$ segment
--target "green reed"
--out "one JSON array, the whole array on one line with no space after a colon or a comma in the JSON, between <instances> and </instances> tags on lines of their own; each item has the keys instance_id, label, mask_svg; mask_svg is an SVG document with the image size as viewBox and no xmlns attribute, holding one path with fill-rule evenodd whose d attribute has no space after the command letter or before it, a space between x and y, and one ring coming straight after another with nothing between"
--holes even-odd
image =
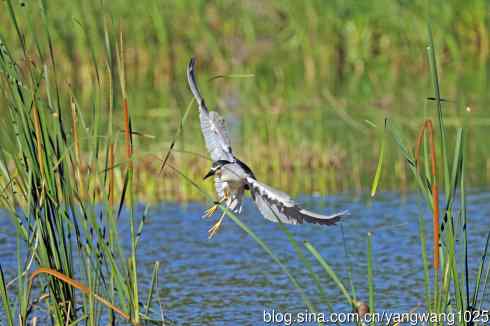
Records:
<instances>
[{"instance_id":1,"label":"green reed","mask_svg":"<svg viewBox=\"0 0 490 326\"><path fill-rule=\"evenodd\" d=\"M158 154L179 127L186 103L186 88L183 68L191 54L201 58L203 76L210 78L217 75L253 74L255 79L213 79L202 91L230 119L238 121L233 132L237 150L251 165L274 171L279 167L284 171L279 186L297 193L315 191L324 193L367 188L376 168L377 150L372 144L378 133L364 124L365 119L379 124L386 115L401 122L409 134L416 135L419 122L401 119L409 109L418 117L423 111L416 101L428 90L426 82L414 83L428 67L423 55L426 1L397 2L382 0L370 5L356 2L309 1L300 3L289 1L256 5L246 2L163 1L151 0L129 6L123 1L100 2L96 0L69 2L54 0L47 6L53 49L56 54L58 73L70 82L80 105L87 108L92 102L93 89L99 87L90 79L94 60L99 62L108 56L115 60L117 52L107 48L103 25L109 23L122 27L128 48L126 71L127 86L131 91L131 110L136 132L154 137L138 137L135 141L144 152ZM488 178L486 153L490 145L485 138L488 122L483 109L488 102L488 3L484 0L465 2L451 0L434 16L433 23L444 66L445 98L473 109L471 116L451 111L445 116L449 129L470 124L478 141L467 147L468 182L481 185ZM135 175L139 175L142 184L134 190L146 199L153 199L157 187L162 199L194 199L200 195L191 187L181 187L177 176L167 178L173 185L168 189L153 180L158 174L158 164L147 163L135 165ZM185 130L179 136L178 151L204 153L194 114ZM208 162L188 153L173 156L174 163L190 176L197 176L195 167L206 168ZM16 11L36 18L40 17L39 2L26 2L23 7L18 3L12 4ZM405 170L400 169L399 173L386 175L382 184L393 189L402 189ZM386 164L399 163L400 159L392 144L387 144ZM304 182L304 177L313 178L329 170L326 183L311 185ZM14 24L6 24L4 36L9 42L16 36ZM27 33L25 48L30 51L37 46L28 34L36 29L35 24ZM2 10L0 20L8 22L8 10ZM295 161L298 150L304 160ZM100 65L97 69L101 75L106 69ZM269 151L269 144L275 144L275 151ZM188 28L179 28L184 20ZM107 120L107 115L100 114L100 119Z\"/></svg>"},{"instance_id":2,"label":"green reed","mask_svg":"<svg viewBox=\"0 0 490 326\"><path fill-rule=\"evenodd\" d=\"M39 318L44 318L54 325L100 325L102 318L113 324L124 319L135 326L146 320L152 321L156 296L155 292L159 264L155 265L150 291L145 301L140 292L137 274L137 249L147 211L136 213L134 206L133 171L133 137L124 70L126 56L121 33L105 19L102 28L105 38L105 56L101 59L93 57L91 75L93 86L89 108L83 108L73 84L65 80L54 45L51 17L47 2L39 1L41 20L31 13L19 10L11 0L2 5L8 9L10 23L16 27L17 41L6 41L4 35L0 35L0 78L2 97L7 105L2 127L6 141L0 152L0 165L1 205L7 211L17 235L17 276L12 280L7 280L1 271L0 293L8 325L27 325ZM125 206L128 212L131 234L128 253L123 247L118 229ZM113 127L119 120L122 134ZM30 43L37 45L33 49L29 48ZM115 84L120 83L119 92Z\"/></svg>"},{"instance_id":3,"label":"green reed","mask_svg":"<svg viewBox=\"0 0 490 326\"><path fill-rule=\"evenodd\" d=\"M424 278L425 306L426 311L439 314L453 312L456 316L458 325L469 325L473 323L471 317L478 317L484 301L484 296L490 273L490 265L486 262L490 236L490 232L482 251L479 269L476 275L470 275L467 246L468 232L465 187L466 138L464 128L457 128L455 133L449 133L445 120L446 110L442 107L447 105L442 97L437 63L432 35L431 24L428 28L429 43L427 49L430 74L434 96L430 101L434 101L435 112L427 116L423 122L413 150L407 145L409 141L403 130L389 119L385 119L384 131L381 141L378 163L372 184L371 195L374 196L381 179L382 172L386 167L384 158L386 154L385 133L390 134L405 160L421 195L431 213L432 229L432 236L428 236L425 218L422 214L418 220ZM354 288L350 294L344 283L315 247L306 241L305 245L344 296L345 302L355 309L359 307ZM367 234L367 282L370 312L375 312L375 291L373 273L372 232ZM427 238L432 239L432 251L427 251ZM449 134L455 138L453 142L448 141ZM439 190L438 184L443 184L443 192ZM436 127L431 123L435 116ZM433 259L429 261L431 254Z\"/></svg>"},{"instance_id":4,"label":"green reed","mask_svg":"<svg viewBox=\"0 0 490 326\"><path fill-rule=\"evenodd\" d=\"M432 214L432 238L433 247L431 254L427 249L427 235L424 215L419 218L419 231L422 250L422 260L424 271L424 287L427 311L439 313L458 312L463 316L467 312L472 313L481 307L490 271L490 267L486 263L487 241L482 256L479 272L472 281L468 271L466 210L464 178L466 155L464 131L461 127L448 131L443 105L448 105L441 95L432 31L429 24L428 66L435 95L426 100L430 104L435 103L435 114L430 114L424 119L413 150L407 145L414 126L406 123L402 127L394 124L397 116L384 119L378 163L375 170L371 194L374 196L381 181L382 172L386 167L386 156L397 157L387 147L385 136L390 135L413 176L412 182L416 185ZM328 262L312 244L305 242L303 247L312 255L341 292L347 304L358 311L362 302L356 298L356 291L353 287L350 291ZM285 232L298 257L316 286L320 297L331 310L331 302L326 295L318 275L314 273L312 267L295 238L287 229L279 225L281 230ZM225 210L228 216L243 229L280 265L301 294L308 308L316 311L311 299L307 298L295 278L282 262L277 260L270 248L235 216ZM375 294L372 245L373 233L369 232L367 236L367 282L369 307L371 312L375 312ZM268 125L264 125L259 135L265 143L271 144L271 129ZM465 241L462 250L456 244L461 238ZM438 180L442 180L443 192L439 191ZM474 282L473 296L470 298L471 282ZM178 172L189 181L191 180L182 172ZM467 323L462 319L457 322L462 325ZM459 193L459 207L456 206L457 196ZM453 142L448 141L449 136L455 137ZM431 122L434 115L438 124ZM294 130L290 139L294 142ZM430 255L433 259L432 263L428 262ZM372 123L368 120L369 124L376 127L376 123ZM454 156L449 160L451 151ZM280 180L276 174L274 180ZM348 276L352 284L352 275ZM203 192L198 185L193 184Z\"/></svg>"},{"instance_id":5,"label":"green reed","mask_svg":"<svg viewBox=\"0 0 490 326\"><path fill-rule=\"evenodd\" d=\"M427 47L427 55L434 94L435 114L429 112L420 129L414 152L408 149L407 138L403 136L399 128L389 121L386 127L399 147L411 171L418 189L432 214L432 237L428 237L425 218L422 214L419 219L419 231L422 250L422 259L424 271L425 307L428 312L442 313L455 312L462 316L470 316L481 307L484 298L480 297L480 284L484 270L488 268L486 260L488 241L484 247L481 258L480 269L477 275L469 275L469 265L467 247L468 227L465 191L466 149L465 128L457 128L452 143L448 139L450 134L445 120L448 104L443 101L431 25L428 26L429 43ZM461 325L471 324L471 321L459 318L456 324ZM432 239L432 251L427 250L427 238ZM429 262L430 251L434 261ZM464 245L456 245L460 240ZM434 128L433 120L438 121ZM441 183L443 191L438 190ZM476 284L472 291L472 283ZM450 156L452 151L453 156L451 161ZM486 286L487 279L483 282ZM473 296L469 295L473 290Z\"/></svg>"},{"instance_id":6,"label":"green reed","mask_svg":"<svg viewBox=\"0 0 490 326\"><path fill-rule=\"evenodd\" d=\"M445 226L433 256L440 255L439 263L430 264L424 216L420 216L420 227L426 308L435 312L479 309L490 272L486 259L488 240L482 255L479 273L472 279L468 273L466 209L464 176L475 180L478 176L465 174L465 170L481 170L488 147L483 129L488 123L477 111L476 118L443 112L442 92L457 108L468 103L484 104L488 98L477 99L458 91L474 87L480 94L487 78L488 53L467 35L488 41L486 2L482 0L470 5L454 1L451 6L443 6L434 21L446 62L472 62L468 67L446 71L447 93L441 88L431 31L427 61L417 54L426 38L419 32L426 24L417 14L424 1L414 1L412 5L398 7L391 1L379 1L371 7L317 1L266 5L261 14L242 3L237 9L224 2L210 5L202 1L127 4L92 1L63 3L64 12L56 2L29 3L24 7L7 0L0 15L9 25L1 34L1 99L9 125L1 129L5 140L0 156L2 206L6 207L17 232L18 273L14 283L8 281L0 270L0 294L8 324L27 323L38 301L47 303L52 324L80 323L96 326L105 313L95 293L121 308L135 325L150 316L159 278L157 263L146 300L141 298L136 270L137 247L145 215L138 216L133 205L140 181L144 188L139 193L160 192L157 198L188 199L206 193L191 181L210 164L194 152L203 153L196 116L188 116L183 71L190 52L204 58L208 65L208 77L231 72L252 73L260 78L239 80L217 79L203 85L206 94L217 93L216 98L237 97L241 110L229 110L240 118L238 149L260 174L281 182L280 188L323 192L366 187L374 173L373 195L380 181L392 186L405 181L405 168L398 163L405 161L416 185L433 213L437 206L432 185L443 180L444 197L439 216ZM432 151L428 134L422 136L420 160L407 144L415 136L421 120L406 120L406 107L414 107L413 116L419 118L424 110L415 105L426 87L412 82L427 65L430 69L434 93L428 107L435 103L437 151ZM326 306L333 309L319 278L303 251L308 251L341 292L348 305L356 307L356 290L350 290L313 245L299 242L283 228ZM228 210L227 215L252 237L285 273L312 312L317 309L296 278L270 247ZM83 282L91 292L84 296L66 282L48 275L36 278L32 290L29 277L36 268L48 268ZM178 173L165 168L163 187L153 177L162 171L155 158L165 140L170 140L170 156L163 157L169 166L179 166ZM123 207L129 207L130 253L123 250L117 227ZM371 142L380 132L362 121L380 125L390 109L384 132L395 140L399 153L383 141L379 150ZM372 235L368 234L368 291L370 308L375 309L375 290L373 278ZM396 180L381 176L388 163L397 163ZM470 126L476 145L465 145L466 135L461 125ZM328 182L317 185L310 181L321 170ZM436 175L431 172L431 160L436 154L440 163ZM154 117L165 123L143 127ZM82 261L81 271L74 271L74 259ZM457 80L476 75L463 86ZM113 312L108 312L111 323L120 318ZM465 12L471 19L459 19L457 12ZM189 21L190 28L180 29L181 21ZM27 247L27 257L21 256L21 246ZM148 12L151 7L151 20L141 20ZM463 251L455 245L463 238ZM439 234L439 224L432 233ZM324 44L317 40L333 40Z\"/></svg>"}]
</instances>

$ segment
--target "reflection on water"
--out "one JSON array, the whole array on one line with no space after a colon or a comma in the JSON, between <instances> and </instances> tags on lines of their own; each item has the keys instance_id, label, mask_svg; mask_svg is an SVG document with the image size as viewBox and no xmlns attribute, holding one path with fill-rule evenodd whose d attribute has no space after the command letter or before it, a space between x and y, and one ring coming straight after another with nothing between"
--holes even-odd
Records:
<instances>
[{"instance_id":1,"label":"reflection on water","mask_svg":"<svg viewBox=\"0 0 490 326\"><path fill-rule=\"evenodd\" d=\"M205 206L199 202L183 205L163 203L150 209L150 218L144 229L141 243L139 264L141 280L149 282L154 261L159 260L161 264L160 285L166 317L178 322L218 325L228 325L232 322L240 324L261 324L264 310L290 312L304 311L304 304L285 274L269 258L255 242L230 220L226 220L221 232L211 240L207 240L207 230L213 221L200 219ZM298 241L308 240L317 248L348 286L349 261L352 265L352 274L359 299L367 301L367 271L366 248L368 231L374 232L373 244L376 305L378 310L407 311L423 303L423 281L420 242L418 236L418 221L423 205L415 195L402 198L397 194L385 194L372 201L365 198L346 195L325 198L315 197L300 198L305 207L326 213L348 208L352 214L342 222L342 226L329 227L314 225L288 226ZM297 258L285 235L276 224L268 222L259 215L252 202L247 201L241 217L287 264L322 312L327 308L317 300L315 287ZM488 222L490 193L474 193L468 197L469 217L469 250L471 257L471 277L474 277L486 234L490 226ZM0 225L0 260L9 280L16 273L14 233L7 219L2 217ZM325 290L337 311L351 311L334 285L315 262L314 267L321 277ZM130 236L125 222L121 223L123 235ZM431 226L430 215L425 212L428 231ZM345 238L345 247L342 239L342 230Z\"/></svg>"}]
</instances>

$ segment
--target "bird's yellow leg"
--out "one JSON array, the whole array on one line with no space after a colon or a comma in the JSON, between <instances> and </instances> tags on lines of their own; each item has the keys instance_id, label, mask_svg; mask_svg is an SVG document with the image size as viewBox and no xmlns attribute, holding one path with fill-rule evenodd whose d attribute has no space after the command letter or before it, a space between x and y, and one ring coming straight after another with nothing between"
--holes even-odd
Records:
<instances>
[{"instance_id":1,"label":"bird's yellow leg","mask_svg":"<svg viewBox=\"0 0 490 326\"><path fill-rule=\"evenodd\" d=\"M208 230L208 238L210 239L218 232L220 228L225 215L225 212L223 212L223 213L216 223Z\"/></svg>"},{"instance_id":2,"label":"bird's yellow leg","mask_svg":"<svg viewBox=\"0 0 490 326\"><path fill-rule=\"evenodd\" d=\"M208 231L208 238L211 239L219 230L223 221L226 212L224 211L221 216L218 220ZM218 204L214 205L216 206L216 208L213 212L213 215L219 205L220 204L228 200L229 196L227 189L224 190L224 195L223 197Z\"/></svg>"},{"instance_id":3,"label":"bird's yellow leg","mask_svg":"<svg viewBox=\"0 0 490 326\"><path fill-rule=\"evenodd\" d=\"M224 200L219 200L221 201L215 201L213 206L212 206L204 211L203 218L209 218L213 216L217 210L219 206L222 202Z\"/></svg>"},{"instance_id":4,"label":"bird's yellow leg","mask_svg":"<svg viewBox=\"0 0 490 326\"><path fill-rule=\"evenodd\" d=\"M205 210L204 215L201 217L205 218L209 218L213 216L217 210L220 204L221 204L226 200L227 196L227 191L224 192L224 197L218 201L215 201L213 206Z\"/></svg>"}]
</instances>

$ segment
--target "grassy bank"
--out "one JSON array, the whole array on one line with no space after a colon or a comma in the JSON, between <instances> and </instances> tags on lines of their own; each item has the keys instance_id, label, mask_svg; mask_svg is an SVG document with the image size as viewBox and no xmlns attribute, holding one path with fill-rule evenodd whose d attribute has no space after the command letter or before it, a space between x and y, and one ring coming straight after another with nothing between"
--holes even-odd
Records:
<instances>
[{"instance_id":1,"label":"grassy bank","mask_svg":"<svg viewBox=\"0 0 490 326\"><path fill-rule=\"evenodd\" d=\"M123 1L103 2L91 0L82 2L12 2L17 19L15 23L8 17L7 3L3 3L0 17L4 23L1 33L2 41L9 46L23 76L27 75L31 65L56 71L47 95L56 96L62 111L69 111L71 97L75 98L86 126L94 126L92 111L97 110L101 123L95 132L103 134L110 117L110 106L120 111L122 107L120 88L115 82L119 72L107 66L117 58L114 45L106 41L122 31L126 48L126 82L127 96L132 112L135 145L142 149L134 163L136 192L145 200L172 199L186 200L198 198L198 193L191 187L182 186L173 172L165 171L165 183L158 173L160 163L157 158L168 148L190 101L183 68L191 54L199 57L201 82L207 101L222 112L230 125L235 150L255 171L258 177L295 194L317 192L324 193L367 188L375 171L381 131L371 127L370 121L380 126L386 115L395 118L409 135L414 136L425 112L434 109L434 101L423 100L431 81L423 73L428 67L425 51L425 28L427 13L432 13L435 39L440 52L441 95L450 102L443 102L449 134L461 126L469 126L474 140L466 149L468 160L468 186L486 184L490 177L490 162L486 155L490 146L485 133L490 123L485 113L489 98L489 9L486 1L432 3L430 8L425 1L397 2L386 0L367 5L356 2L327 2L323 1L262 3L258 2L219 2L214 4L201 1L165 2L153 1L133 3L130 7ZM172 163L191 177L200 177L210 163L195 153L205 155L196 114L192 111L177 141ZM388 188L405 190L411 185L401 156L394 150L386 150L385 162L391 169L381 177ZM82 171L89 171L88 138L80 137ZM122 123L115 121L114 134L116 147L124 140ZM48 41L42 29L50 29L50 49L46 48ZM7 105L6 97L2 96L0 109L5 112ZM22 34L22 44L17 40L16 24ZM56 62L50 62L49 51L56 57ZM43 20L43 9L49 19ZM226 77L209 80L216 75Z\"/></svg>"}]
</instances>

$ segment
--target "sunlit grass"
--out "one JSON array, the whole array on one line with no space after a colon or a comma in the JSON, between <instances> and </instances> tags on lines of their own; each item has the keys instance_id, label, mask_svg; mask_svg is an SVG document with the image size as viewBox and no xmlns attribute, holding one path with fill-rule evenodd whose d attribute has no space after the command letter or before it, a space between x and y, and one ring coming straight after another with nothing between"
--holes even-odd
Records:
<instances>
[{"instance_id":1,"label":"sunlit grass","mask_svg":"<svg viewBox=\"0 0 490 326\"><path fill-rule=\"evenodd\" d=\"M6 0L3 13L10 23L8 35L0 35L1 93L8 125L2 131L7 138L0 154L1 203L8 213L17 236L17 278L8 281L0 269L0 296L7 325L26 324L38 312L36 303L43 300L48 308L47 319L57 325L84 323L97 326L102 319L114 324L120 316L134 324L157 318L158 278L159 263L155 263L149 293L140 293L137 267L138 245L147 211L138 214L135 209L137 194L155 195L155 200L163 198L186 199L196 197L210 199L211 188L203 189L193 181L209 166L209 161L197 154L202 153L201 135L184 91L179 67L184 67L191 51L207 59L209 75L256 77L217 79L204 84L207 95L222 107L230 106L216 99L230 97L248 110L229 109L239 120L236 146L257 173L276 181L275 186L300 192L323 192L366 188L372 180L372 196L382 184L386 188L406 179L405 168L413 174L409 182L416 186L431 214L431 232L425 227L427 216L414 217L414 224L418 219L424 278L425 310L436 312L480 310L490 271L487 261L488 240L485 245L476 277L468 273L466 186L469 156L481 158L489 144L482 140L480 147L468 147L468 128L476 140L485 134L458 113L445 112L472 97L442 91L431 29L426 56L411 55L426 37L414 32L426 23L416 20L405 35L396 24L400 18L381 15L379 9L396 10L390 2L380 2L368 15L360 4L349 18L341 6L316 1L306 5L291 2L283 7L265 7L263 14L278 24L285 15L287 26L277 36L282 42L276 54L251 45L262 42L266 48L273 42L260 36L276 30L266 23L261 31L254 26L261 15L243 5L239 12L245 30L235 31L223 17L237 15L224 3L209 5L202 3L169 4L162 11L158 2L153 2L150 28L135 17L148 6L137 2L125 24L111 19L128 13L126 6L106 3L98 15L99 4L92 1L75 3L75 17L58 16L45 1L23 9ZM312 262L316 263L342 294L341 300L354 310L366 299L372 312L377 309L374 279L376 253L372 250L374 232L367 232L367 298L358 298L350 273L348 281L341 279L317 247L301 241L279 224L316 288L320 300L332 311L336 298L329 298ZM224 208L228 217L244 230L283 271L310 311L319 311L294 274L269 245L236 216ZM444 57L460 61L468 56L481 58L481 64L467 69L472 73L482 67L489 56L473 43L459 52L454 46L465 33L456 32L437 38L447 52ZM230 53L220 38L246 40L254 52L237 63L230 62L242 53ZM424 68L429 71L434 95L428 97L417 84L401 95L400 89L405 89ZM130 228L129 251L123 249L117 227L126 211ZM202 33L196 34L175 27L185 12ZM452 12L442 12L438 19L439 29L449 28L457 18ZM402 7L401 17L417 18L413 11L422 3L415 1L412 7ZM150 38L159 41L169 62L160 59L160 47L144 47ZM407 105L426 101L427 108L414 106L410 121L405 121ZM312 43L311 33L318 33L317 39L335 40L329 47ZM384 173L394 162L407 164L394 173ZM391 18L378 27L365 23L381 17ZM186 49L180 40L190 38L197 49ZM475 28L472 22L457 22L465 32ZM478 27L477 36L488 40L488 30ZM445 76L453 89L459 74ZM381 62L388 52L398 59L393 62ZM29 285L33 276L44 272L33 288ZM155 113L160 123L144 124ZM441 94L449 98L460 96L453 102L444 102ZM313 176L328 181L315 186ZM212 56L198 47L206 43ZM54 28L66 20L67 29ZM480 10L467 11L478 19ZM413 63L403 71L400 62ZM408 38L403 43L391 33ZM74 270L75 261L81 261L80 270ZM488 122L476 120L486 128ZM371 145L381 138L379 147ZM169 150L161 157L161 148ZM476 8L485 2L475 1ZM462 239L463 249L456 245ZM432 240L432 250L426 250Z\"/></svg>"},{"instance_id":2,"label":"sunlit grass","mask_svg":"<svg viewBox=\"0 0 490 326\"><path fill-rule=\"evenodd\" d=\"M471 107L471 114L459 109L448 109L446 115L448 137L456 132L456 127L472 125L472 132L479 141L467 146L468 182L478 185L488 181L488 161L485 154L490 148L485 136L489 123L484 109L488 102L488 6L485 0L467 2L449 1L444 9L428 8L425 0L402 2L383 0L375 3L318 1L269 3L184 1L180 2L150 0L130 5L123 1L102 2L94 0L67 3L56 0L44 3L58 74L64 78L58 82L59 89L66 90L69 85L84 115L88 115L95 101L102 100L93 96L102 80L113 79L113 99L121 99L117 67L107 76L106 58L116 61L118 51L108 43L103 25L124 32L127 48L125 78L135 132L155 137L133 137L140 151L158 155L173 137L185 111L187 92L183 68L191 54L200 57L202 76L210 80L202 89L210 105L219 109L231 123L234 149L261 174L279 182L278 186L295 194L315 192L326 193L367 189L376 170L379 148L376 144L378 133L362 121L368 120L380 125L386 115L402 124L407 133L414 137L422 120L424 109L419 100L428 96L429 81L420 77L430 66L424 55L426 12L432 13L434 30L444 68L444 96L461 108ZM196 199L200 195L191 187L180 187L178 178L172 175L166 176L169 184L158 183L159 163L147 160L134 164L135 192L146 200L172 199L183 200ZM39 2L12 2L11 7L17 14L17 25L25 31L24 46L28 60L18 62L22 72L27 69L27 62L33 61L42 65L47 59L46 55L37 55L36 46L46 42L46 36L33 37L42 18ZM399 172L385 174L382 181L385 189L406 189L406 172L400 156L391 143L387 143L384 159L388 165L399 165ZM176 151L204 153L196 114L191 114L185 128L179 135ZM207 167L208 162L190 154L173 155L173 163L191 177ZM15 25L8 19L9 10L2 10L0 17L6 23L2 36L9 45L16 39ZM88 148L81 144L81 171L91 168L86 153ZM124 132L123 119L113 123L113 135ZM329 181L316 185L303 181L320 175ZM108 110L101 110L99 129L109 120ZM211 78L223 75L255 76L251 78ZM18 47L13 56L18 59L22 47ZM282 170L280 177L268 172ZM419 119L406 119L406 112ZM184 20L188 28L179 28ZM295 160L299 152L303 159Z\"/></svg>"},{"instance_id":3,"label":"sunlit grass","mask_svg":"<svg viewBox=\"0 0 490 326\"><path fill-rule=\"evenodd\" d=\"M0 60L2 96L7 104L6 118L8 146L2 147L0 158L1 207L8 213L17 238L17 278L6 281L2 270L0 293L5 313L1 317L10 325L27 325L36 319L56 325L98 325L102 322L116 323L122 318L134 325L159 315L154 307L158 295L155 291L158 269L155 269L150 294L140 293L137 266L137 247L146 213L135 213L132 165L133 143L131 139L131 114L125 89L124 70L125 50L121 33L104 24L103 29L109 49L118 51L117 61L109 53L104 60L104 68L94 75L94 87L91 110L81 110L80 102L57 68L58 58L54 50L49 13L41 1L41 22L26 21L30 24L40 23L42 28L29 35L38 46L33 53L25 51L18 60L14 49L23 47L23 26L19 26L19 39L13 45L2 41ZM123 220L123 211L127 212L131 235L129 243L129 252L125 250L119 235L118 226ZM20 15L12 2L8 1L5 6L11 8L8 19L14 25L18 20ZM112 124L121 121L122 134L114 132ZM46 58L46 62L34 62L30 57ZM121 84L121 92L115 92L115 80ZM104 120L109 110L110 125ZM88 169L81 169L82 162L88 165Z\"/></svg>"}]
</instances>

